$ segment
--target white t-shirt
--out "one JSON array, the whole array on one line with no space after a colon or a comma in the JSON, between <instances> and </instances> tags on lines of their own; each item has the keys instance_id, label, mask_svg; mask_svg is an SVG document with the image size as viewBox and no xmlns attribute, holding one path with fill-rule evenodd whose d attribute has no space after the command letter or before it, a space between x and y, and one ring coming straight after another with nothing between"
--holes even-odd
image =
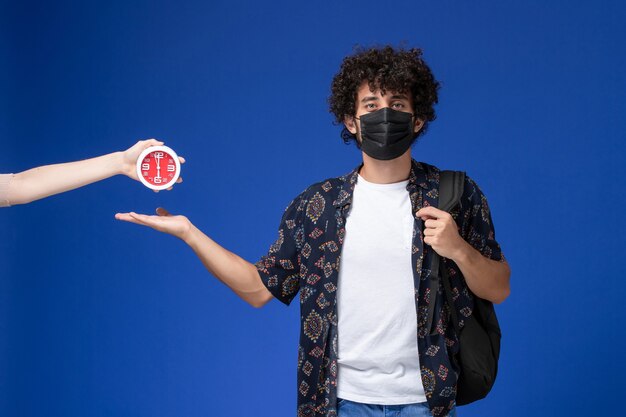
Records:
<instances>
[{"instance_id":1,"label":"white t-shirt","mask_svg":"<svg viewBox=\"0 0 626 417\"><path fill-rule=\"evenodd\" d=\"M358 175L350 211L346 219L346 233L340 260L337 295L338 333L338 368L337 397L364 403L393 405L426 401L420 370L417 342L416 300L411 253L414 218L407 188L408 180L390 184L381 184L368 182Z\"/></svg>"}]
</instances>

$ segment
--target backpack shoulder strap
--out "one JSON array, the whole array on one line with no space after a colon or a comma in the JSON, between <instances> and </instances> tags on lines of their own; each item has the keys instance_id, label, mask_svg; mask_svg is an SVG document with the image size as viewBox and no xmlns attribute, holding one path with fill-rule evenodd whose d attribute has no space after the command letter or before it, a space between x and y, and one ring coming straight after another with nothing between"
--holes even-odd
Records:
<instances>
[{"instance_id":1,"label":"backpack shoulder strap","mask_svg":"<svg viewBox=\"0 0 626 417\"><path fill-rule=\"evenodd\" d=\"M465 172L461 171L454 171L446 170L444 171L440 171L439 192L438 208L449 212L459 202L463 192L465 177Z\"/></svg>"},{"instance_id":2,"label":"backpack shoulder strap","mask_svg":"<svg viewBox=\"0 0 626 417\"><path fill-rule=\"evenodd\" d=\"M440 170L438 208L449 212L458 204L463 193L465 178L465 171ZM440 270L440 257L434 250L431 257L429 289L429 297L428 312L426 328L430 334L437 332L432 327L434 317L435 303L441 275Z\"/></svg>"}]
</instances>

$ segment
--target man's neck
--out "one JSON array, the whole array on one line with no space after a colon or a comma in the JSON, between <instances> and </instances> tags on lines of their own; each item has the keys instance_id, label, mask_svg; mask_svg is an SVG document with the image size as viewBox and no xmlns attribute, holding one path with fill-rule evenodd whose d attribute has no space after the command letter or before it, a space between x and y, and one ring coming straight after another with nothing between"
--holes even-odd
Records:
<instances>
[{"instance_id":1,"label":"man's neck","mask_svg":"<svg viewBox=\"0 0 626 417\"><path fill-rule=\"evenodd\" d=\"M410 149L401 156L392 160L378 160L370 157L363 152L363 165L358 173L368 182L385 184L403 181L409 178L411 167L411 151Z\"/></svg>"}]
</instances>

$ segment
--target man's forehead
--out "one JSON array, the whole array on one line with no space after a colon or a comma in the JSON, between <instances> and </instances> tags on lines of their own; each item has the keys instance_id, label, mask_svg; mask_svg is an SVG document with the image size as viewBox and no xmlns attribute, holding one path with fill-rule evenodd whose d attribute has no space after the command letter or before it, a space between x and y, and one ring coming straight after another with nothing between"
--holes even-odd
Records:
<instances>
[{"instance_id":1,"label":"man's forehead","mask_svg":"<svg viewBox=\"0 0 626 417\"><path fill-rule=\"evenodd\" d=\"M406 91L401 91L389 90L381 91L377 83L370 83L366 80L364 80L361 85L359 89L358 94L360 100L367 98L371 99L378 98L378 96L382 96L389 95L393 98L404 99L409 99L409 96Z\"/></svg>"}]
</instances>

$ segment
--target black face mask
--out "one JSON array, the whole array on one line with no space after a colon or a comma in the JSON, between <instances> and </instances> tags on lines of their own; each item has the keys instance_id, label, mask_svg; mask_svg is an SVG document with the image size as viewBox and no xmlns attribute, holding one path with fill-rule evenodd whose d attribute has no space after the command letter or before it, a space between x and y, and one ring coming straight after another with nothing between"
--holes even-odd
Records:
<instances>
[{"instance_id":1,"label":"black face mask","mask_svg":"<svg viewBox=\"0 0 626 417\"><path fill-rule=\"evenodd\" d=\"M376 111L363 115L359 118L362 142L361 147L366 154L373 158L381 160L387 160L394 159L404 154L411 144L412 140L415 136L413 129L413 114L405 112L394 110L388 107L384 107Z\"/></svg>"}]
</instances>

